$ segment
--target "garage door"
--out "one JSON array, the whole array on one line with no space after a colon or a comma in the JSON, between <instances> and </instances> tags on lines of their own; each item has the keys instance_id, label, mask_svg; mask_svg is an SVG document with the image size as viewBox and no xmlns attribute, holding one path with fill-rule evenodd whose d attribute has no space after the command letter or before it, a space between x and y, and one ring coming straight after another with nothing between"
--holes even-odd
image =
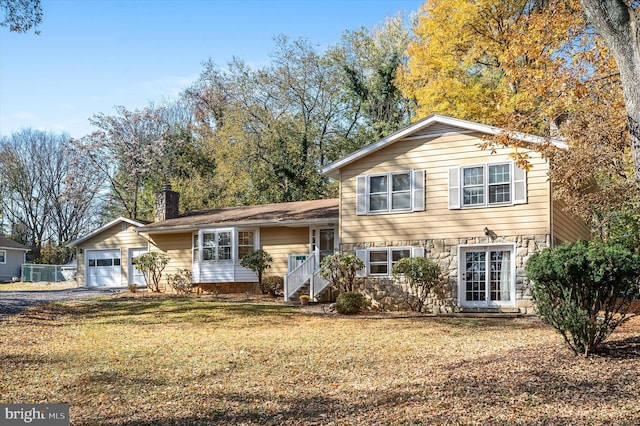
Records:
<instances>
[{"instance_id":1,"label":"garage door","mask_svg":"<svg viewBox=\"0 0 640 426\"><path fill-rule=\"evenodd\" d=\"M121 262L119 249L111 249L107 250L87 250L87 259L86 282L86 286L121 286Z\"/></svg>"}]
</instances>

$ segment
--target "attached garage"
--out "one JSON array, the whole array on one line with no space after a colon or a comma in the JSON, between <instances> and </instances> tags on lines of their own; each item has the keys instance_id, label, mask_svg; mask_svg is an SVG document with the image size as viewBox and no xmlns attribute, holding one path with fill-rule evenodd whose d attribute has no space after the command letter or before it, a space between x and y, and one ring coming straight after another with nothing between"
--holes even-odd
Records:
<instances>
[{"instance_id":1,"label":"attached garage","mask_svg":"<svg viewBox=\"0 0 640 426\"><path fill-rule=\"evenodd\" d=\"M148 241L137 233L137 229L147 223L126 218L118 218L68 245L76 248L78 270L77 275L78 284L82 286L120 287L132 283L144 285L144 281L137 270L132 268L131 259L148 250Z\"/></svg>"},{"instance_id":2,"label":"attached garage","mask_svg":"<svg viewBox=\"0 0 640 426\"><path fill-rule=\"evenodd\" d=\"M120 249L107 249L105 250L86 250L86 286L98 286L113 287L122 285L121 280L122 275L121 262L121 254Z\"/></svg>"}]
</instances>

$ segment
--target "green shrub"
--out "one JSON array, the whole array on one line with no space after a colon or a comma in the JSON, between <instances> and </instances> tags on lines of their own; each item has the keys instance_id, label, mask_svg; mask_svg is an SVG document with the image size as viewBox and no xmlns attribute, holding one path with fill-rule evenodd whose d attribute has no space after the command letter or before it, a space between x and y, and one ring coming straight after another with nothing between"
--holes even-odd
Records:
<instances>
[{"instance_id":1,"label":"green shrub","mask_svg":"<svg viewBox=\"0 0 640 426\"><path fill-rule=\"evenodd\" d=\"M346 292L340 294L337 299L336 304L336 311L340 314L348 315L357 313L361 311L366 305L366 300L363 294L356 292Z\"/></svg>"},{"instance_id":2,"label":"green shrub","mask_svg":"<svg viewBox=\"0 0 640 426\"><path fill-rule=\"evenodd\" d=\"M357 286L356 276L358 271L364 269L364 261L352 254L343 253L326 256L322 261L319 272L321 276L327 280L333 288L342 293L355 291Z\"/></svg>"},{"instance_id":3,"label":"green shrub","mask_svg":"<svg viewBox=\"0 0 640 426\"><path fill-rule=\"evenodd\" d=\"M266 269L270 268L273 261L272 256L262 249L258 249L244 256L241 260L240 264L241 266L249 269L257 274L259 286L262 294L268 294L268 290L264 287L263 280L263 274Z\"/></svg>"},{"instance_id":4,"label":"green shrub","mask_svg":"<svg viewBox=\"0 0 640 426\"><path fill-rule=\"evenodd\" d=\"M133 259L133 263L139 271L143 272L148 289L153 292L161 292L160 284L162 273L166 266L169 262L170 258L167 254L159 252L147 252Z\"/></svg>"},{"instance_id":5,"label":"green shrub","mask_svg":"<svg viewBox=\"0 0 640 426\"><path fill-rule=\"evenodd\" d=\"M553 326L563 337L567 345L576 353L588 357L627 316L631 301L637 292L640 279L640 257L621 245L580 241L575 243L567 243L552 249L546 249L531 256L526 267L527 274L532 283L532 294L537 306L538 313L543 321Z\"/></svg>"},{"instance_id":6,"label":"green shrub","mask_svg":"<svg viewBox=\"0 0 640 426\"><path fill-rule=\"evenodd\" d=\"M284 278L281 276L267 276L263 278L263 282L261 290L262 290L268 294L275 297L283 295L284 282Z\"/></svg>"},{"instance_id":7,"label":"green shrub","mask_svg":"<svg viewBox=\"0 0 640 426\"><path fill-rule=\"evenodd\" d=\"M408 284L410 291L405 292L405 300L413 311L421 312L425 305L427 299L431 293L442 293L443 287L440 267L433 260L422 257L404 258L394 264L392 270L393 275L396 279L403 278Z\"/></svg>"}]
</instances>

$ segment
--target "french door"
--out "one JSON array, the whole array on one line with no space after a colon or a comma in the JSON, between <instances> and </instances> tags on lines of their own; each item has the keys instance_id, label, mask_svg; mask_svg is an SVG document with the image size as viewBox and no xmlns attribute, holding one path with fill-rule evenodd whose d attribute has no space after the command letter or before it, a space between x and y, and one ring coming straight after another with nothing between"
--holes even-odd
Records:
<instances>
[{"instance_id":1,"label":"french door","mask_svg":"<svg viewBox=\"0 0 640 426\"><path fill-rule=\"evenodd\" d=\"M515 305L515 273L514 250L513 246L470 246L461 248L460 253L460 278L459 299L462 306L476 307L511 306Z\"/></svg>"}]
</instances>

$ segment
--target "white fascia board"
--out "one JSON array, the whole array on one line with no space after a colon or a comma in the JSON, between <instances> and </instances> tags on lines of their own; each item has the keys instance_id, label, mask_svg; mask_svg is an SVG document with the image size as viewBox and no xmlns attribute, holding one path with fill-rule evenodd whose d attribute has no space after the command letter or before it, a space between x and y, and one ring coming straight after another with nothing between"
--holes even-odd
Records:
<instances>
[{"instance_id":1,"label":"white fascia board","mask_svg":"<svg viewBox=\"0 0 640 426\"><path fill-rule=\"evenodd\" d=\"M364 147L328 165L321 169L321 174L334 177L339 169L353 162L416 132L435 123L444 124L464 129L470 131L494 135L505 134L514 139L529 143L541 144L547 141L547 139L533 135L517 132L509 132L505 129L450 117L434 114L380 140ZM562 141L555 139L549 140L552 145L562 149L567 149L567 145ZM433 134L431 137L438 136Z\"/></svg>"},{"instance_id":2,"label":"white fascia board","mask_svg":"<svg viewBox=\"0 0 640 426\"><path fill-rule=\"evenodd\" d=\"M325 219L292 220L286 221L274 220L255 222L227 222L204 224L193 226L168 226L149 230L139 229L134 231L140 234L148 234L146 235L186 232L193 232L202 229L235 228L273 227L274 226L291 227L314 226L322 224L327 224L338 225L338 219Z\"/></svg>"},{"instance_id":3,"label":"white fascia board","mask_svg":"<svg viewBox=\"0 0 640 426\"><path fill-rule=\"evenodd\" d=\"M106 230L115 225L121 222L125 222L133 226L138 227L144 226L144 223L139 222L128 218L120 217L115 219L99 228L93 231L85 236L79 238L67 244L67 247L74 247Z\"/></svg>"},{"instance_id":4,"label":"white fascia board","mask_svg":"<svg viewBox=\"0 0 640 426\"><path fill-rule=\"evenodd\" d=\"M5 247L3 246L0 246L0 250L9 250L22 251L27 252L31 250L27 248Z\"/></svg>"}]
</instances>

